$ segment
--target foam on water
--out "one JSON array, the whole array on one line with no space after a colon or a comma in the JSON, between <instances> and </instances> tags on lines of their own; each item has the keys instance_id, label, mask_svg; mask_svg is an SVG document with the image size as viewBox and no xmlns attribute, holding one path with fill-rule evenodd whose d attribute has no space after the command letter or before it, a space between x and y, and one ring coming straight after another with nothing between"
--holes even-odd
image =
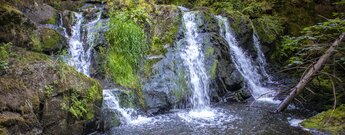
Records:
<instances>
[{"instance_id":1,"label":"foam on water","mask_svg":"<svg viewBox=\"0 0 345 135\"><path fill-rule=\"evenodd\" d=\"M304 121L301 119L297 119L289 117L286 119L288 119L288 123L292 126L295 127L299 127L300 125L299 124Z\"/></svg>"}]
</instances>

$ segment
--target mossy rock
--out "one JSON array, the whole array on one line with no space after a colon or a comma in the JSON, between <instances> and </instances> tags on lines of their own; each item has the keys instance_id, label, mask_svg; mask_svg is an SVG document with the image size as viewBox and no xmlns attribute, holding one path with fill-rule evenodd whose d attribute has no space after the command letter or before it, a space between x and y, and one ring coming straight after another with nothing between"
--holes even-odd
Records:
<instances>
[{"instance_id":1,"label":"mossy rock","mask_svg":"<svg viewBox=\"0 0 345 135\"><path fill-rule=\"evenodd\" d=\"M1 12L0 21L1 19L0 23L0 42L11 42L15 45L17 46L26 47L30 46L30 37L33 33L33 30L37 28L36 27L22 12L15 7L7 4L8 3L2 3L0 7L0 14Z\"/></svg>"},{"instance_id":2,"label":"mossy rock","mask_svg":"<svg viewBox=\"0 0 345 135\"><path fill-rule=\"evenodd\" d=\"M39 37L39 39L34 34L32 37L33 49L31 49L37 51L50 52L56 52L62 49L67 44L65 39L60 33L53 29L45 28L43 28L38 31ZM41 40L39 41L37 40Z\"/></svg>"},{"instance_id":3,"label":"mossy rock","mask_svg":"<svg viewBox=\"0 0 345 135\"><path fill-rule=\"evenodd\" d=\"M0 123L0 127L4 127L11 134L34 134L35 128L39 128L44 134L51 134L55 133L60 134L79 134L83 132L83 125L87 122L93 121L98 119L100 111L100 107L102 102L102 88L99 82L88 77L78 72L73 68L62 62L51 60L49 56L40 53L28 51L13 46L10 50L12 56L8 59L9 63L9 68L5 75L1 75L0 80L0 108L7 111L0 112L0 115L10 119ZM60 124L50 125L51 122Z\"/></svg>"},{"instance_id":4,"label":"mossy rock","mask_svg":"<svg viewBox=\"0 0 345 135\"><path fill-rule=\"evenodd\" d=\"M320 113L303 121L301 124L303 127L312 129L316 129L321 131L333 133L331 134L336 135L340 135L345 134L345 104L338 106L333 113L333 109L328 110Z\"/></svg>"}]
</instances>

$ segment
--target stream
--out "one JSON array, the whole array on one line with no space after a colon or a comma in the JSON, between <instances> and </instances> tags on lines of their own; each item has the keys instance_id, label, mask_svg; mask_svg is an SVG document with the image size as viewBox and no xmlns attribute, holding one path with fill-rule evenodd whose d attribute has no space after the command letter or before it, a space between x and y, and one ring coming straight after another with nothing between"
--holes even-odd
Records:
<instances>
[{"instance_id":1,"label":"stream","mask_svg":"<svg viewBox=\"0 0 345 135\"><path fill-rule=\"evenodd\" d=\"M188 98L187 102L191 105L189 108L174 108L162 114L148 116L148 115L132 108L127 108L121 107L119 99L116 94L117 88L104 90L103 95L104 99L103 108L109 110L120 117L120 126L114 127L103 133L93 133L96 134L126 135L147 134L220 134L297 134L311 134L297 126L303 117L303 113L292 107L286 112L277 114L267 110L273 110L280 101L274 100L276 93L272 91L268 84L275 83L267 70L265 57L260 48L260 44L257 36L253 33L253 39L257 54L257 60L251 59L239 45L227 19L221 16L216 16L219 26L220 36L226 41L230 48L229 57L231 57L237 69L243 77L245 82L245 88L249 89L253 98L243 103L211 103L209 92L210 79L205 67L205 55L202 49L202 43L199 36L197 12L181 7L182 15L182 25L185 29L184 35L185 46L181 46L177 51L178 55L181 59L187 73L186 76L191 94ZM94 7L100 9L94 20L85 21L81 13L73 13L76 19L72 28L72 34L69 38L69 48L68 52L70 57L66 62L75 68L79 71L90 77L90 67L92 62L93 48L95 46L96 33L100 32L98 23L102 23L101 15L102 13L102 7ZM254 99L255 103L251 106Z\"/></svg>"}]
</instances>

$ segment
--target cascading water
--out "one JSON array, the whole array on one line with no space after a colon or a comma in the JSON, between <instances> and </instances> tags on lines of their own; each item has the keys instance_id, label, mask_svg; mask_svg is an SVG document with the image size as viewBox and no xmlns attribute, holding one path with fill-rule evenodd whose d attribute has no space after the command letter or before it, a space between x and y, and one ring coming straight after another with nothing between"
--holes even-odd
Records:
<instances>
[{"instance_id":1,"label":"cascading water","mask_svg":"<svg viewBox=\"0 0 345 135\"><path fill-rule=\"evenodd\" d=\"M116 94L113 93L119 92L118 90L114 89L110 89L108 90L103 90L103 107L101 108L110 110L114 113L118 113L120 114L120 118L119 116L122 125L136 125L146 123L150 121L151 121L151 119L140 115L135 114L138 113L132 108L123 108L121 107L119 99Z\"/></svg>"},{"instance_id":2,"label":"cascading water","mask_svg":"<svg viewBox=\"0 0 345 135\"><path fill-rule=\"evenodd\" d=\"M121 123L127 123L131 122L132 118L131 117L131 110L126 110L122 108L121 107L118 99L117 96L112 93L112 90L103 90L103 108L105 108L110 109L114 111L118 111L121 115L122 116Z\"/></svg>"},{"instance_id":3,"label":"cascading water","mask_svg":"<svg viewBox=\"0 0 345 135\"><path fill-rule=\"evenodd\" d=\"M184 25L186 30L185 35L185 39L188 43L187 46L183 47L181 52L180 55L188 69L192 91L192 96L190 97L190 101L193 105L193 109L203 109L208 107L210 103L210 99L208 94L209 84L209 80L205 70L204 61L204 55L202 49L202 44L198 42L198 35L197 22L195 12L184 12L183 17Z\"/></svg>"},{"instance_id":4,"label":"cascading water","mask_svg":"<svg viewBox=\"0 0 345 135\"><path fill-rule=\"evenodd\" d=\"M259 67L261 72L265 77L268 81L268 83L273 83L272 78L268 73L267 69L266 71L267 65L267 63L264 55L261 49L259 39L258 39L256 34L254 32L253 36L253 40L257 53L258 58L257 60L259 64Z\"/></svg>"},{"instance_id":5,"label":"cascading water","mask_svg":"<svg viewBox=\"0 0 345 135\"><path fill-rule=\"evenodd\" d=\"M72 30L71 37L69 37L69 46L68 50L70 57L67 61L68 64L76 68L76 70L83 73L88 76L90 76L90 69L93 50L93 48L96 44L96 39L98 35L97 31L98 31L99 27L99 23L101 23L102 7L98 13L96 13L96 18L88 22L87 21L89 20L84 19L82 13L73 13L75 17L75 21L71 29Z\"/></svg>"},{"instance_id":6,"label":"cascading water","mask_svg":"<svg viewBox=\"0 0 345 135\"><path fill-rule=\"evenodd\" d=\"M236 67L245 79L251 91L252 96L257 100L267 100L272 101L271 97L272 91L269 89L262 86L262 81L261 83L262 78L260 74L259 75L258 70L251 60L239 46L237 41L232 30L229 26L230 26L228 21L227 18L221 16L217 16L219 24L220 30L220 34L228 43L230 48L230 52L232 59L236 66Z\"/></svg>"}]
</instances>

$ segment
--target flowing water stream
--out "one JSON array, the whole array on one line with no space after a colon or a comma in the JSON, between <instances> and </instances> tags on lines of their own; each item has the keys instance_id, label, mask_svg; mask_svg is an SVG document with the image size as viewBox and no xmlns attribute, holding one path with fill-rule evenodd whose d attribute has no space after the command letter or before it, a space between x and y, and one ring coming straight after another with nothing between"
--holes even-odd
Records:
<instances>
[{"instance_id":1,"label":"flowing water stream","mask_svg":"<svg viewBox=\"0 0 345 135\"><path fill-rule=\"evenodd\" d=\"M67 59L67 63L72 66L78 71L88 76L90 76L90 72L91 62L94 51L94 46L95 46L97 42L97 38L99 37L99 32L103 30L102 24L104 20L101 19L103 8L102 6L99 7L95 6L99 11L94 15L97 16L93 19L87 20L83 15L83 13L75 12L73 12L74 18L75 20L73 25L72 26L71 31L71 35L68 39L69 48L68 49L68 53L70 57Z\"/></svg>"},{"instance_id":2,"label":"flowing water stream","mask_svg":"<svg viewBox=\"0 0 345 135\"><path fill-rule=\"evenodd\" d=\"M289 114L273 114L259 109L246 107L246 104L225 104L213 105L210 103L209 88L209 77L206 71L204 53L202 49L202 43L198 31L198 24L201 21L196 16L197 12L191 11L185 8L181 8L183 14L182 19L182 23L185 29L184 36L185 46L182 46L178 52L186 68L191 94L189 98L189 102L193 108L173 109L167 113L150 117L146 116L138 115L135 109L122 107L117 93L120 90L114 89L103 90L103 109L111 110L114 113L119 114L121 123L120 127L115 127L104 134L283 134L288 132L291 134L305 134L307 133L289 125L287 121ZM68 50L70 57L66 62L89 77L91 73L90 68L93 55L93 49L97 44L100 32L105 27L100 27L100 23L104 23L101 17L102 11L102 7L94 7L100 9L95 18L91 19L86 19L82 13L73 13L75 19L71 31L71 36L68 36L64 29L64 33L68 40L69 46ZM253 34L253 38L258 55L259 68L258 69L239 46L226 18L218 16L219 23L221 34L228 43L231 49L231 56L237 68L244 77L255 99L262 99L261 95L271 91L260 84L263 77L258 73L261 72L268 80L272 80L264 67L267 65L260 47L257 37ZM270 98L272 96L264 96L264 98Z\"/></svg>"},{"instance_id":3,"label":"flowing water stream","mask_svg":"<svg viewBox=\"0 0 345 135\"><path fill-rule=\"evenodd\" d=\"M220 30L220 35L228 42L230 49L230 54L232 59L236 66L237 70L241 73L245 80L251 92L251 95L257 100L261 101L278 102L273 100L273 99L275 92L272 91L268 88L264 87L262 82L263 78L262 77L259 73L259 69L265 68L263 67L262 67L258 69L250 58L239 45L234 35L234 33L227 19L227 18L221 16L217 16L219 24ZM258 52L260 61L265 62L264 59L262 52ZM255 46L257 46L258 41L257 40L256 42L254 37ZM264 69L263 69L266 74L268 75ZM260 51L262 50L260 49L256 49Z\"/></svg>"},{"instance_id":4,"label":"flowing water stream","mask_svg":"<svg viewBox=\"0 0 345 135\"><path fill-rule=\"evenodd\" d=\"M256 49L257 55L257 60L259 64L259 67L261 72L265 77L267 79L268 83L275 83L272 80L272 76L270 75L269 74L266 68L268 67L264 54L262 51L261 47L260 42L255 32L253 35L253 42Z\"/></svg>"},{"instance_id":5,"label":"flowing water stream","mask_svg":"<svg viewBox=\"0 0 345 135\"><path fill-rule=\"evenodd\" d=\"M188 72L189 82L192 94L188 101L192 104L192 108L180 109L174 109L164 114L158 115L151 117L140 117L133 118L132 112L120 107L118 99L114 94L108 93L111 91L104 91L105 105L115 110L119 111L124 118L125 122L118 127L115 127L103 134L120 134L129 134L133 135L140 134L190 134L194 135L205 134L287 134L309 134L298 128L290 126L288 122L291 118L289 113L275 114L256 108L247 107L247 103L235 104L224 104L214 105L210 104L209 90L209 78L205 71L204 55L202 49L202 44L199 39L198 27L197 26L196 12L190 11L183 9L183 24L186 30L184 34L184 40L188 43L179 50L179 54ZM227 20L221 17L217 17L224 23L219 23L222 29L222 34L232 48L231 56L235 61L237 67L246 78L249 84L250 88L263 88L258 92L254 92L255 96L270 91L256 83L261 77L257 69L251 65L252 61L248 60L242 50L238 47L235 39L230 30ZM276 107L271 104L267 104L267 107ZM246 65L251 69L244 68Z\"/></svg>"}]
</instances>

